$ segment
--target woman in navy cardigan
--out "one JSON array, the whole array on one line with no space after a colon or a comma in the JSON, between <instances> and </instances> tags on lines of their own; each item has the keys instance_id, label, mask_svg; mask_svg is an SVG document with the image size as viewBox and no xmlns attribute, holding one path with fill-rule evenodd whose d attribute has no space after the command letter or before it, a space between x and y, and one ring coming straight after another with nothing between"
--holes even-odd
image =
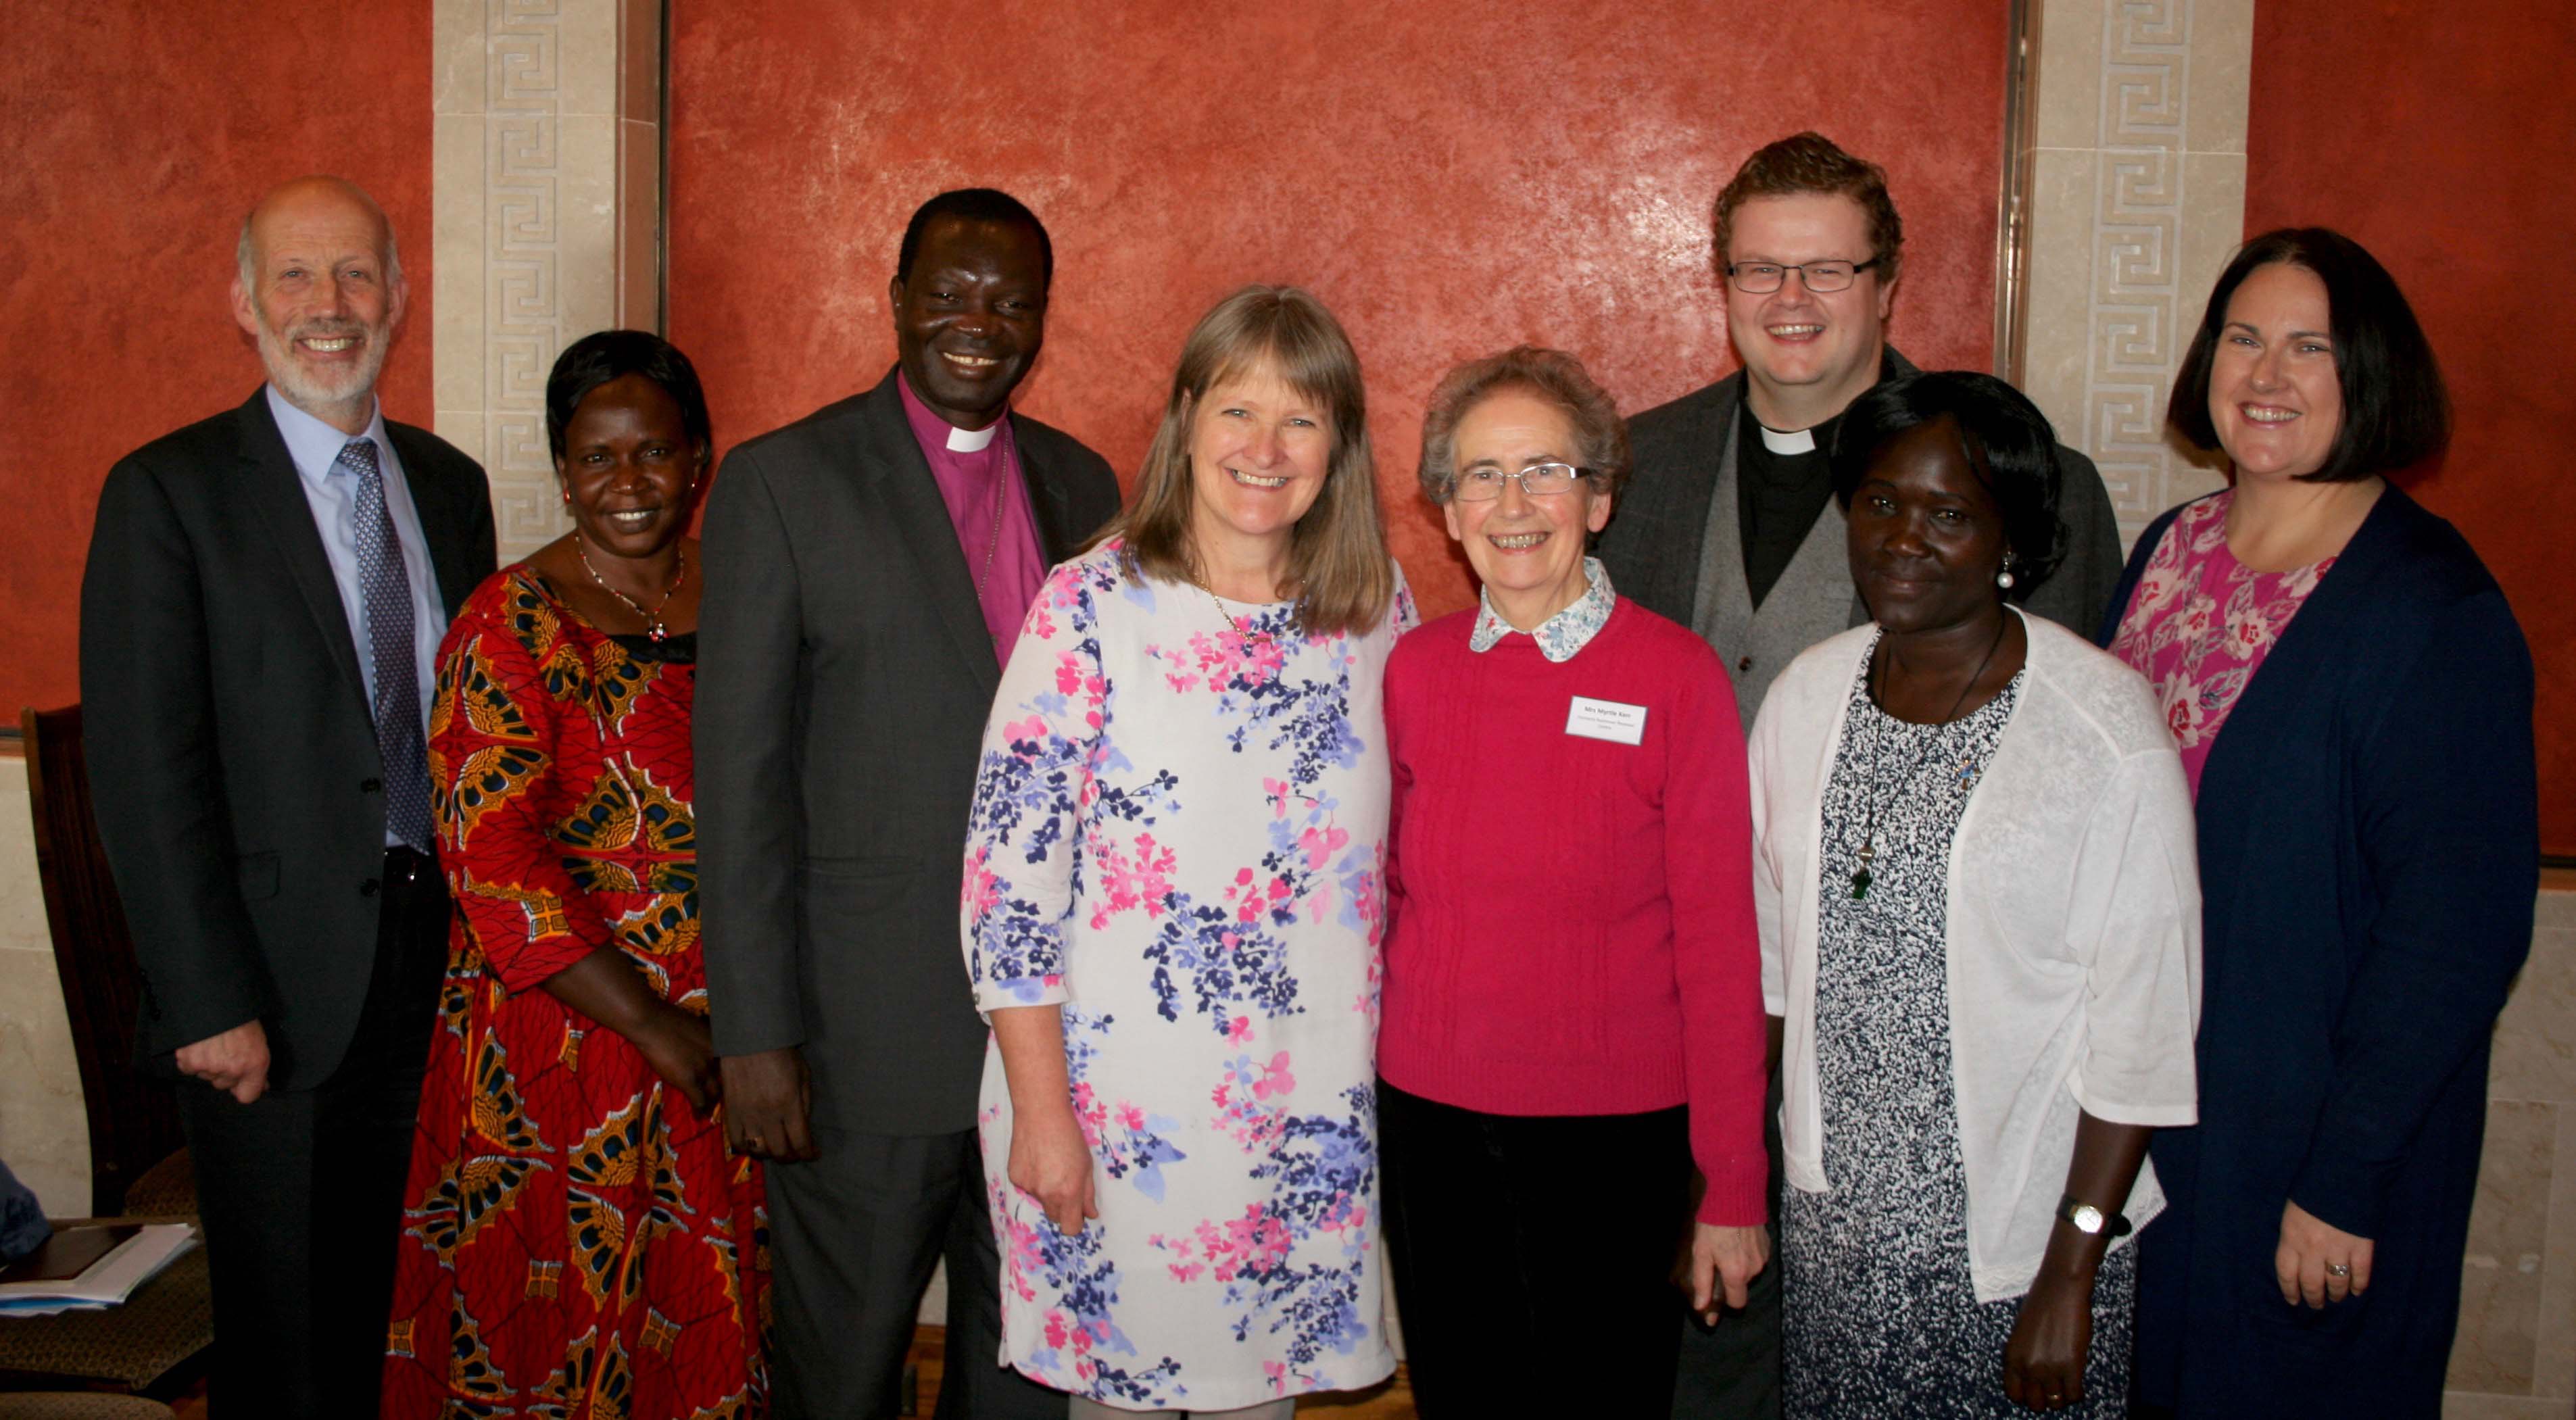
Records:
<instances>
[{"instance_id":1,"label":"woman in navy cardigan","mask_svg":"<svg viewBox=\"0 0 2576 1420\"><path fill-rule=\"evenodd\" d=\"M2152 1154L2171 1207L2141 1238L2137 1387L2142 1406L2181 1415L2438 1415L2482 1136L2490 1032L2529 945L2538 871L2532 673L2527 647L2499 588L2459 533L2384 480L2387 473L2441 452L2448 407L2429 347L2395 282L2359 244L2325 229L2290 229L2251 240L2221 276L2168 408L2176 431L2234 464L2234 487L2165 514L2139 539L2102 638L2156 685L2195 785L2205 921L2200 1124L2159 1133Z\"/></svg>"}]
</instances>

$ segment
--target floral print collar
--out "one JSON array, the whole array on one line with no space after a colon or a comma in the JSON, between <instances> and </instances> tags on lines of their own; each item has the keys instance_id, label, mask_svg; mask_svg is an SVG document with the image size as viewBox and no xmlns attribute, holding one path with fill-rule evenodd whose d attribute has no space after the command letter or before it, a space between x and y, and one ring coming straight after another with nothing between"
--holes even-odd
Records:
<instances>
[{"instance_id":1,"label":"floral print collar","mask_svg":"<svg viewBox=\"0 0 2576 1420\"><path fill-rule=\"evenodd\" d=\"M1551 662L1565 662L1581 650L1606 624L1617 598L1606 569L1598 558L1587 556L1583 564L1588 584L1586 592L1531 633L1541 652ZM1490 600L1480 590L1478 615L1470 638L1470 649L1481 654L1517 630L1497 612Z\"/></svg>"}]
</instances>

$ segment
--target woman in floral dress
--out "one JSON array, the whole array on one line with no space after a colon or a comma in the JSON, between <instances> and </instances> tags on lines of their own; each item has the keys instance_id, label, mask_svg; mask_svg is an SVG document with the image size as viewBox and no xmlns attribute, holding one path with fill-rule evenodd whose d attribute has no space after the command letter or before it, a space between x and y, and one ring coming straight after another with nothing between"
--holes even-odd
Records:
<instances>
[{"instance_id":1,"label":"woman in floral dress","mask_svg":"<svg viewBox=\"0 0 2576 1420\"><path fill-rule=\"evenodd\" d=\"M1004 1266L1003 1362L1072 1394L1076 1418L1137 1409L1284 1417L1300 1393L1372 1385L1394 1369L1382 1322L1373 1065L1388 781L1379 684L1388 652L1414 615L1380 530L1357 357L1329 312L1302 290L1251 287L1218 304L1190 334L1132 504L1092 550L1055 570L1030 615L995 699L969 826L962 939L978 1005L994 1026L980 1115L991 1210Z\"/></svg>"},{"instance_id":2,"label":"woman in floral dress","mask_svg":"<svg viewBox=\"0 0 2576 1420\"><path fill-rule=\"evenodd\" d=\"M413 1147L383 1388L385 1417L544 1415L564 1420L691 1420L764 1414L765 1242L759 1167L725 1151L698 930L690 732L699 575L688 515L712 445L704 400L686 357L651 334L612 330L566 349L547 384L549 432L574 531L486 581L466 602L444 643L428 748L439 853L459 912Z\"/></svg>"}]
</instances>

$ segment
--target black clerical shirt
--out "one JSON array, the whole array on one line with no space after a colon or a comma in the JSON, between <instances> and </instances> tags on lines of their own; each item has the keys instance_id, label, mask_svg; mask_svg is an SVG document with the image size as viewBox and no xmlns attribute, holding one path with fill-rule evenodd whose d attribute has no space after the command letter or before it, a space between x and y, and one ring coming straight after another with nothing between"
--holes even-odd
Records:
<instances>
[{"instance_id":1,"label":"black clerical shirt","mask_svg":"<svg viewBox=\"0 0 2576 1420\"><path fill-rule=\"evenodd\" d=\"M1739 534L1751 603L1756 609L1783 574L1819 518L1831 494L1830 449L1840 415L1812 428L1813 449L1802 453L1778 453L1767 447L1749 398L1741 402L1736 440Z\"/></svg>"}]
</instances>

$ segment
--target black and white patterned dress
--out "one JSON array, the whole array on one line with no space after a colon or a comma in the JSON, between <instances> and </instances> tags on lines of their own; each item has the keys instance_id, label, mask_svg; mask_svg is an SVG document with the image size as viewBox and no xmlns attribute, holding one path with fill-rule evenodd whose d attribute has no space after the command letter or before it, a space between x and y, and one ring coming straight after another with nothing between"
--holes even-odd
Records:
<instances>
[{"instance_id":1,"label":"black and white patterned dress","mask_svg":"<svg viewBox=\"0 0 2576 1420\"><path fill-rule=\"evenodd\" d=\"M1782 1213L1785 1413L1792 1418L2029 1416L2002 1391L2001 1361L2018 1313L2018 1299L1979 1304L1970 1277L1966 1237L1967 1194L1954 1091L1945 962L1947 875L1951 844L1970 796L1997 748L2024 684L2021 674L1981 709L1949 725L1917 726L1888 716L1869 699L1865 654L1824 798L1815 1012L1826 1193L1787 1190ZM2125 1413L2135 1254L2126 1248L2106 1258L2097 1276L2084 1404L2054 1414L2109 1417ZM1876 813L1868 892L1855 901L1851 882Z\"/></svg>"}]
</instances>

